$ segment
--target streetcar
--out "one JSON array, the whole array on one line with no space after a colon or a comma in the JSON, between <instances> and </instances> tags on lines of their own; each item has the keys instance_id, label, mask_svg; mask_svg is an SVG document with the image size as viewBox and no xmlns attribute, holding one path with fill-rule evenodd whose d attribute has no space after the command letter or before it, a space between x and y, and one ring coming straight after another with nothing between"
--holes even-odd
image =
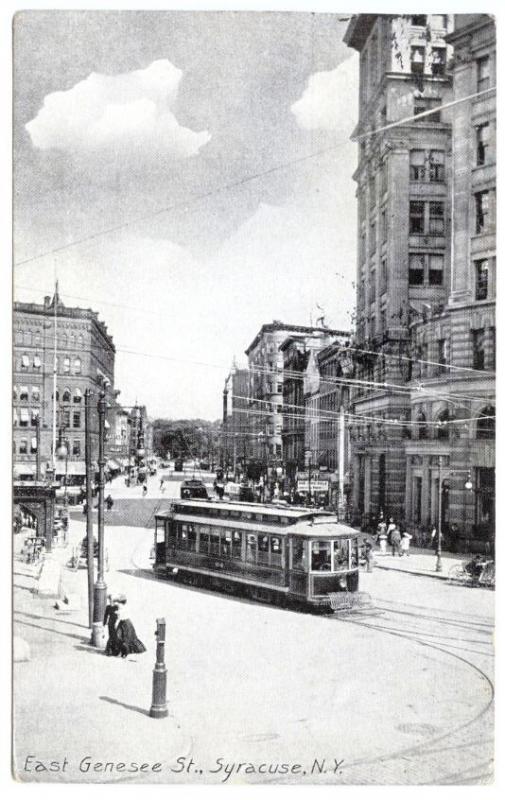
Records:
<instances>
[{"instance_id":1,"label":"streetcar","mask_svg":"<svg viewBox=\"0 0 505 800\"><path fill-rule=\"evenodd\" d=\"M169 508L155 515L154 571L158 576L182 581L191 585L245 595L264 602L332 610L358 608L369 603L369 596L359 591L359 532L337 520L336 516L324 511L269 504L187 499L173 502Z\"/></svg>"}]
</instances>

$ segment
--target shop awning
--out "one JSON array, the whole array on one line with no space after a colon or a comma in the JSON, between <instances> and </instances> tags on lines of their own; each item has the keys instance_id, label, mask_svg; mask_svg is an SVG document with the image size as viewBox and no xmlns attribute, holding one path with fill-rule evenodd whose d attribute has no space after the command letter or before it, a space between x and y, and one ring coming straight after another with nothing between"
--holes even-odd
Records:
<instances>
[{"instance_id":1,"label":"shop awning","mask_svg":"<svg viewBox=\"0 0 505 800\"><path fill-rule=\"evenodd\" d=\"M111 459L107 460L107 467L111 470L115 470L113 471L119 470L121 469L121 465L114 459Z\"/></svg>"},{"instance_id":2,"label":"shop awning","mask_svg":"<svg viewBox=\"0 0 505 800\"><path fill-rule=\"evenodd\" d=\"M57 462L55 471L56 475L86 475L86 467L84 461L69 461L66 465L64 460L63 462Z\"/></svg>"}]
</instances>

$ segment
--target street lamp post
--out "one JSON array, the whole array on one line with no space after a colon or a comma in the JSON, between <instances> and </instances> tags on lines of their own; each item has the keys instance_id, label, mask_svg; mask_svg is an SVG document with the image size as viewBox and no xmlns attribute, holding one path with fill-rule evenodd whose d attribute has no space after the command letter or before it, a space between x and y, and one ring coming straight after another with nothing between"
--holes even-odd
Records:
<instances>
[{"instance_id":1,"label":"street lamp post","mask_svg":"<svg viewBox=\"0 0 505 800\"><path fill-rule=\"evenodd\" d=\"M438 522L437 539L436 562L435 572L442 572L441 552L442 538L441 530L442 524L442 508L443 486L443 467L442 469L443 456L439 456L438 464L439 468L438 504ZM445 470L445 475L450 475L458 473L465 473L467 476L464 486L465 490L470 491L473 487L471 479L471 472L468 470L454 469L449 469ZM465 522L466 526L466 496L465 498L464 504Z\"/></svg>"},{"instance_id":2,"label":"street lamp post","mask_svg":"<svg viewBox=\"0 0 505 800\"><path fill-rule=\"evenodd\" d=\"M105 437L105 430L106 394L105 389L101 389L97 406L98 410L99 433L98 466L99 470L98 491L98 563L97 578L94 588L94 597L92 646L101 647L104 639L103 626L103 621L106 603L107 588L104 577L104 562L105 558L104 535L104 497Z\"/></svg>"},{"instance_id":3,"label":"street lamp post","mask_svg":"<svg viewBox=\"0 0 505 800\"><path fill-rule=\"evenodd\" d=\"M36 482L40 481L40 414L37 414L35 418L36 436Z\"/></svg>"},{"instance_id":4,"label":"street lamp post","mask_svg":"<svg viewBox=\"0 0 505 800\"><path fill-rule=\"evenodd\" d=\"M93 534L92 511L93 500L92 495L92 481L91 476L92 464L91 441L91 409L90 402L92 394L89 388L85 390L85 454L86 476L86 524L87 558L88 596L88 613L89 627L93 630L94 610L94 543Z\"/></svg>"}]
</instances>

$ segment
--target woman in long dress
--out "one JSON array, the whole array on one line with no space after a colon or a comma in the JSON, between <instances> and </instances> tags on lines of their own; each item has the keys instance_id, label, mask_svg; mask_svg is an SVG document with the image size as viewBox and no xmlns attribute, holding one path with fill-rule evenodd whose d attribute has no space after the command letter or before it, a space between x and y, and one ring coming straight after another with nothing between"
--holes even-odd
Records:
<instances>
[{"instance_id":1,"label":"woman in long dress","mask_svg":"<svg viewBox=\"0 0 505 800\"><path fill-rule=\"evenodd\" d=\"M134 627L128 615L125 604L118 603L118 616L119 620L116 627L115 632L116 645L118 654L125 658L132 653L143 653L146 649L144 645L138 638Z\"/></svg>"}]
</instances>

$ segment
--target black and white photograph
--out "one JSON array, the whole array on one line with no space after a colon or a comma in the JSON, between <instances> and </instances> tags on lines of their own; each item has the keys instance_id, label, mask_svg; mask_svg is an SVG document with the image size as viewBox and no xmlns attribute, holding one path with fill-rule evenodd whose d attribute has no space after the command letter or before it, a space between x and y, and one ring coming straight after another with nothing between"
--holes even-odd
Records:
<instances>
[{"instance_id":1,"label":"black and white photograph","mask_svg":"<svg viewBox=\"0 0 505 800\"><path fill-rule=\"evenodd\" d=\"M19 9L12 18L12 307L5 310L11 326L11 421L10 519L12 530L12 782L46 784L241 786L466 786L495 787L495 553L497 17L492 13L411 13L407 1L402 13L365 13L350 7L262 9Z\"/></svg>"}]
</instances>

